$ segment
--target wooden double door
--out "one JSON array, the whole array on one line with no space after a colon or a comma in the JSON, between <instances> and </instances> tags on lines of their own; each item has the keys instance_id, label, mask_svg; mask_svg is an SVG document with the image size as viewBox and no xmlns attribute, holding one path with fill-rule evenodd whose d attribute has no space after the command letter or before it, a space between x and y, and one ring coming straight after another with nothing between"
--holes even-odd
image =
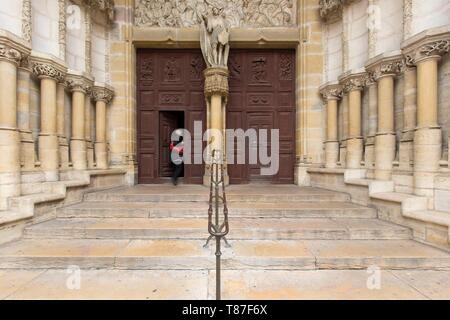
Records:
<instances>
[{"instance_id":1,"label":"wooden double door","mask_svg":"<svg viewBox=\"0 0 450 320\"><path fill-rule=\"evenodd\" d=\"M194 121L202 121L204 132L206 125L206 106L203 91L203 71L205 67L200 50L165 50L143 49L137 51L137 133L138 171L139 183L160 183L173 172L168 161L171 155L167 152L171 129L182 126L191 132L194 140ZM288 184L294 183L295 145L295 52L291 50L278 50L232 49L229 60L230 79L229 80L230 90L226 113L226 124L228 129L257 129L267 129L269 139L271 129L279 129L279 168L277 174L263 177L260 173L261 168L260 159L255 164L229 164L228 169L231 184L241 184L259 181ZM203 182L204 166L197 164L185 165L184 178L185 183L199 184ZM269 157L272 140L264 141L247 139L246 154L253 148L267 148ZM239 151L235 145L235 153Z\"/></svg>"}]
</instances>

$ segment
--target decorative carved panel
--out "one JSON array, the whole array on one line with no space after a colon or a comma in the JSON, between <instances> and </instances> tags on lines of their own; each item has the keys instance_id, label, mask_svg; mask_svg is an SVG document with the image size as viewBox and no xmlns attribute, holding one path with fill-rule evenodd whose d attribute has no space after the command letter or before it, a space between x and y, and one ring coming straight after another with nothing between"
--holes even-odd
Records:
<instances>
[{"instance_id":1,"label":"decorative carved panel","mask_svg":"<svg viewBox=\"0 0 450 320\"><path fill-rule=\"evenodd\" d=\"M296 8L294 0L190 0L181 1L175 0L136 0L135 13L135 24L138 26L161 27L189 27L197 25L202 21L202 15L207 13L213 7L221 9L228 22L231 27L283 27L295 25L295 12Z\"/></svg>"}]
</instances>

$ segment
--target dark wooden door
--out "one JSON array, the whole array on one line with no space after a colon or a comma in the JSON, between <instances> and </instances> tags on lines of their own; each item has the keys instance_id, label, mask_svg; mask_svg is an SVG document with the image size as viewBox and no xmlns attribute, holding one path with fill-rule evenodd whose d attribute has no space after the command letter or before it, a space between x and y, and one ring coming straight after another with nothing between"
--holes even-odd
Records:
<instances>
[{"instance_id":1,"label":"dark wooden door","mask_svg":"<svg viewBox=\"0 0 450 320\"><path fill-rule=\"evenodd\" d=\"M179 128L178 124L179 118L178 114L174 112L160 112L159 131L159 167L160 177L171 177L175 168L171 162L170 155L170 150L171 136L173 131Z\"/></svg>"},{"instance_id":2,"label":"dark wooden door","mask_svg":"<svg viewBox=\"0 0 450 320\"><path fill-rule=\"evenodd\" d=\"M201 120L205 127L206 115L206 106L203 92L204 82L202 73L205 68L201 52L197 49L181 50L173 50L137 49L137 145L138 183L159 183L165 180L160 179L168 174L167 159L170 155L165 152L165 145L159 143L166 140L164 136L172 125L170 120L165 118L164 112L169 111L184 112L184 129L193 130L194 121ZM186 165L184 181L188 183L202 183L203 175L203 165ZM160 129L160 122L164 129ZM159 121L162 114L162 122Z\"/></svg>"},{"instance_id":3,"label":"dark wooden door","mask_svg":"<svg viewBox=\"0 0 450 320\"><path fill-rule=\"evenodd\" d=\"M269 181L273 183L289 184L294 182L295 146L295 50L284 50L232 49L229 61L230 79L230 93L227 108L227 128L234 129L241 128L245 130L251 128L258 129L279 129L279 169L277 174L273 176L261 176L260 171L262 166L258 156L258 164L250 164L244 165L232 164L227 167L231 183L238 184L259 181ZM271 145L269 130L267 143L259 141L259 147L266 148L269 156ZM247 140L247 152L257 147L256 142ZM238 150L235 145L235 154Z\"/></svg>"}]
</instances>

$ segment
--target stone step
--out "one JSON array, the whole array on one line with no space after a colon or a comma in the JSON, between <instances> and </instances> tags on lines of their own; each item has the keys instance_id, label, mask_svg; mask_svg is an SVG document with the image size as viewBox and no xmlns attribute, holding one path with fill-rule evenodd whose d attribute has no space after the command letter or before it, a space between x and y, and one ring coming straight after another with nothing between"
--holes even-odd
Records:
<instances>
[{"instance_id":1,"label":"stone step","mask_svg":"<svg viewBox=\"0 0 450 320\"><path fill-rule=\"evenodd\" d=\"M117 202L113 204L110 202L99 202L84 202L74 205L58 209L57 212L57 217L112 218L182 218L207 217L208 203L190 202L177 203L175 202L151 203L135 202ZM321 217L336 218L342 217L351 218L376 218L377 214L375 209L359 206L351 203L341 202L306 202L294 201L296 202L263 203L233 202L228 205L230 217L247 217L256 218L260 217L271 218L317 218Z\"/></svg>"},{"instance_id":2,"label":"stone step","mask_svg":"<svg viewBox=\"0 0 450 320\"><path fill-rule=\"evenodd\" d=\"M30 239L204 239L208 236L207 229L207 219L193 218L186 219L170 218L151 219L147 218L109 218L105 219L93 218L61 218L38 224L27 228L24 233L25 238ZM309 218L297 219L249 219L245 218L237 219L230 219L230 233L226 236L230 240L292 240L325 239L335 240L354 239L374 240L379 239L411 239L412 237L410 229L375 219L339 219L319 218L313 219Z\"/></svg>"},{"instance_id":3,"label":"stone step","mask_svg":"<svg viewBox=\"0 0 450 320\"><path fill-rule=\"evenodd\" d=\"M207 202L209 198L209 189L201 186L191 186L178 189L172 186L163 186L163 190L148 186L143 186L132 192L127 192L127 189L111 190L86 194L83 200L91 202L101 201L118 202ZM314 202L328 201L341 202L349 201L351 197L347 194L312 188L301 188L293 186L282 186L275 188L268 189L263 187L254 186L249 190L242 191L241 189L232 186L228 188L226 193L228 202L293 202L298 201L305 202L309 201Z\"/></svg>"},{"instance_id":4,"label":"stone step","mask_svg":"<svg viewBox=\"0 0 450 320\"><path fill-rule=\"evenodd\" d=\"M252 269L305 270L326 269L363 269L373 265L383 269L405 269L450 270L450 254L410 240L291 240L265 241L257 240L243 241L231 241L232 248L223 248L223 269ZM164 269L168 270L183 269L214 269L214 253L215 247L212 242L208 248L203 248L204 241L194 240L90 240L25 240L0 246L0 269L20 268L27 269L65 268L75 265L81 268L132 269Z\"/></svg>"}]
</instances>

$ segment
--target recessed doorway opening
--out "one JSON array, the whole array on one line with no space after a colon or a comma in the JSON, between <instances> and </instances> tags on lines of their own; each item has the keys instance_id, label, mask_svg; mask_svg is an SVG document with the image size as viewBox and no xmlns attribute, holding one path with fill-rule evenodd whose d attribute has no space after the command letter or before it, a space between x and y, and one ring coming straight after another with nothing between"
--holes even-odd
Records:
<instances>
[{"instance_id":1,"label":"recessed doorway opening","mask_svg":"<svg viewBox=\"0 0 450 320\"><path fill-rule=\"evenodd\" d=\"M170 154L171 156L170 148L171 138L172 132L177 129L181 129L185 128L185 117L183 111L160 111L159 114L159 177L164 179L172 177L175 167L171 160ZM184 169L181 174L180 178L184 177Z\"/></svg>"}]
</instances>

